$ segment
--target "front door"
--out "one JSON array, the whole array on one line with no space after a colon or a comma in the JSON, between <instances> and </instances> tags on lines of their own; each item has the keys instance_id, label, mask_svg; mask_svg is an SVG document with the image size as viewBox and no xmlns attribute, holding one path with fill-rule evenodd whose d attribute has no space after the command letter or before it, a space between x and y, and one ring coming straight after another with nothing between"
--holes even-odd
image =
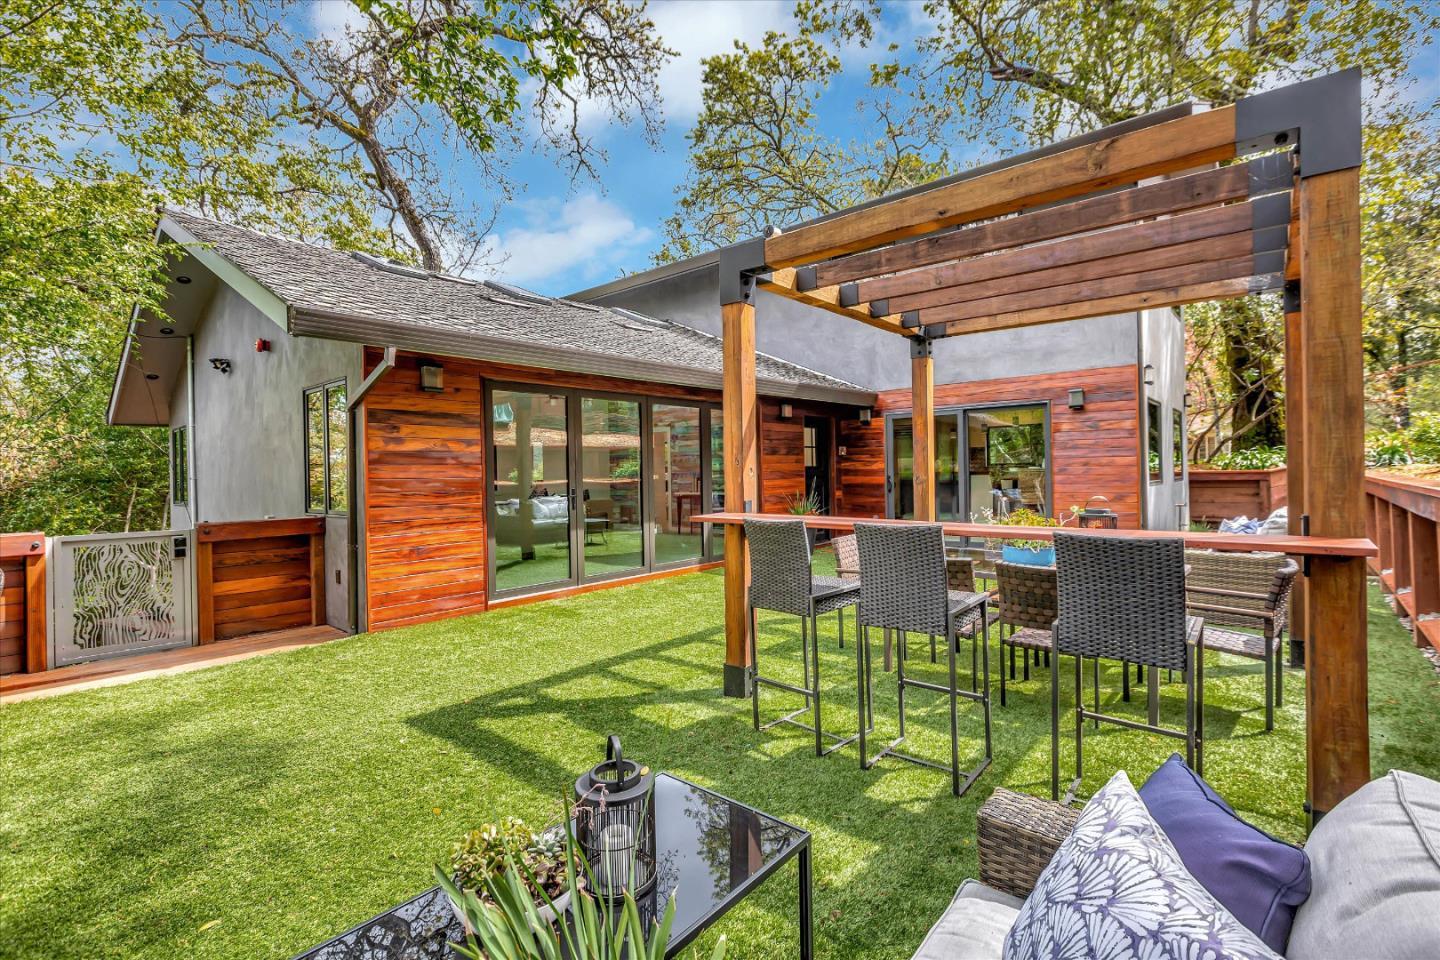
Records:
<instances>
[{"instance_id":1,"label":"front door","mask_svg":"<svg viewBox=\"0 0 1440 960\"><path fill-rule=\"evenodd\" d=\"M832 454L833 422L832 418L806 416L804 420L803 429L804 470L806 495L817 505L820 512L828 514L833 512L833 459Z\"/></svg>"}]
</instances>

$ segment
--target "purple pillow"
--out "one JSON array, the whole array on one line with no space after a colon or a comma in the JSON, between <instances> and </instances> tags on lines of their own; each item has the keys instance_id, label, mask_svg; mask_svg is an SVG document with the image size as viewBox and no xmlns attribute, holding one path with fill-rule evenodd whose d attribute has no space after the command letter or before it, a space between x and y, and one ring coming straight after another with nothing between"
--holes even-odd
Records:
<instances>
[{"instance_id":1,"label":"purple pillow","mask_svg":"<svg viewBox=\"0 0 1440 960\"><path fill-rule=\"evenodd\" d=\"M1311 893L1311 867L1304 850L1279 840L1241 819L1177 753L1160 766L1138 792L1149 812L1175 846L1185 867L1225 908L1276 952L1284 954L1295 913Z\"/></svg>"}]
</instances>

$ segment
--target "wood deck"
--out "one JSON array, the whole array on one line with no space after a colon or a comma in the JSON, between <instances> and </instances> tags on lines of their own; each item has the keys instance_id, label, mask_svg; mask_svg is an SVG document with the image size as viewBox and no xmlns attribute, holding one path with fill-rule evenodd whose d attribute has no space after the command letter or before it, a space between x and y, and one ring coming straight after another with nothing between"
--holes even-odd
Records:
<instances>
[{"instance_id":1,"label":"wood deck","mask_svg":"<svg viewBox=\"0 0 1440 960\"><path fill-rule=\"evenodd\" d=\"M188 647L76 665L33 674L21 673L0 677L0 703L6 704L80 690L122 684L150 677L186 672L327 642L345 636L344 632L327 625L319 625L280 630L199 646Z\"/></svg>"}]
</instances>

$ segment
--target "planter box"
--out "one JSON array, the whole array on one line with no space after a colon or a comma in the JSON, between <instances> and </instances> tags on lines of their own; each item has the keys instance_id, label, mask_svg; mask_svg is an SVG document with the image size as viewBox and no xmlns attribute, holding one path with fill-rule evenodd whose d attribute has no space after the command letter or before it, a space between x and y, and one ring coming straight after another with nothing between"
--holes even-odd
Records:
<instances>
[{"instance_id":1,"label":"planter box","mask_svg":"<svg viewBox=\"0 0 1440 960\"><path fill-rule=\"evenodd\" d=\"M1286 470L1283 466L1270 469L1224 470L1192 468L1188 476L1189 510L1192 520L1213 524L1242 515L1253 518L1264 518L1276 509L1287 504Z\"/></svg>"},{"instance_id":2,"label":"planter box","mask_svg":"<svg viewBox=\"0 0 1440 960\"><path fill-rule=\"evenodd\" d=\"M1004 545L1002 549L1001 560L1007 563L1041 566L1053 566L1055 562L1055 550L1053 546L1036 549L1009 545Z\"/></svg>"}]
</instances>

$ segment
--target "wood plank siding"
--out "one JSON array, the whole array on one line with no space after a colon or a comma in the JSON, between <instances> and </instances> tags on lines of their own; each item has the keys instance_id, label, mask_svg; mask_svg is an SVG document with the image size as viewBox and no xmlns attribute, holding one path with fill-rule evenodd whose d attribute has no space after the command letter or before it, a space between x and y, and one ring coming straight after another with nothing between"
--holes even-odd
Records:
<instances>
[{"instance_id":1,"label":"wood plank siding","mask_svg":"<svg viewBox=\"0 0 1440 960\"><path fill-rule=\"evenodd\" d=\"M0 573L3 577L3 588L0 592L0 674L16 673L25 670L26 613L25 592L25 560L17 557L0 560Z\"/></svg>"},{"instance_id":2,"label":"wood plank siding","mask_svg":"<svg viewBox=\"0 0 1440 960\"><path fill-rule=\"evenodd\" d=\"M199 642L203 643L324 623L323 556L324 552L323 517L203 524L196 528L196 571Z\"/></svg>"},{"instance_id":3,"label":"wood plank siding","mask_svg":"<svg viewBox=\"0 0 1440 960\"><path fill-rule=\"evenodd\" d=\"M0 675L45 671L47 667L45 536L39 533L0 534Z\"/></svg>"}]
</instances>

